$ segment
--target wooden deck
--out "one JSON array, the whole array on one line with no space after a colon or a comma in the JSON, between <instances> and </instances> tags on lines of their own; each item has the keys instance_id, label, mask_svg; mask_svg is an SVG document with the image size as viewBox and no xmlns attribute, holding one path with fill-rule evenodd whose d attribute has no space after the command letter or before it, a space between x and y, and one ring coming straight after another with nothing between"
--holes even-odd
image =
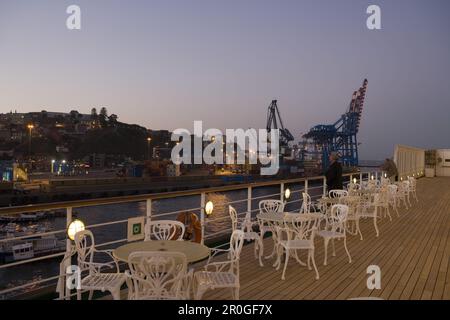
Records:
<instances>
[{"instance_id":1,"label":"wooden deck","mask_svg":"<svg viewBox=\"0 0 450 320\"><path fill-rule=\"evenodd\" d=\"M290 299L345 299L357 297L380 297L384 299L450 299L450 178L437 178L431 179L423 178L418 181L418 190L419 203L412 199L413 208L399 210L400 217L391 211L393 222L386 218L379 221L380 236L376 238L372 220L362 220L361 227L364 238L361 242L358 236L349 236L348 246L353 262L349 263L341 241L336 241L336 257L332 257L329 250L328 266L323 266L323 239L316 238L316 261L320 276L320 280L315 280L315 273L298 264L294 259L290 259L286 274L286 280L281 280L282 268L278 272L272 266L274 259L264 260L264 267L259 266L253 254L253 244L245 245L241 255L240 276L241 289L239 298L248 300L269 299L283 300ZM378 265L381 270L381 290L367 290L366 283L368 276L366 270L369 265ZM231 299L230 290L214 290L206 293L203 299ZM271 252L273 240L267 237L264 242L266 254Z\"/></svg>"}]
</instances>

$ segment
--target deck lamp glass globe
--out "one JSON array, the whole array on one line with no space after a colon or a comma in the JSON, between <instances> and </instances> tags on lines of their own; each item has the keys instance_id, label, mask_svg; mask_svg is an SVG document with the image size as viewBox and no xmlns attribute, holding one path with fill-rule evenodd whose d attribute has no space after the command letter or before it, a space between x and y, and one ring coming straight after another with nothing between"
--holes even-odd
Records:
<instances>
[{"instance_id":1,"label":"deck lamp glass globe","mask_svg":"<svg viewBox=\"0 0 450 320\"><path fill-rule=\"evenodd\" d=\"M285 199L289 199L291 194L291 192L289 188L288 188L285 190L285 194L284 192Z\"/></svg>"},{"instance_id":2,"label":"deck lamp glass globe","mask_svg":"<svg viewBox=\"0 0 450 320\"><path fill-rule=\"evenodd\" d=\"M371 180L374 180L374 176L372 174L371 176Z\"/></svg>"},{"instance_id":3,"label":"deck lamp glass globe","mask_svg":"<svg viewBox=\"0 0 450 320\"><path fill-rule=\"evenodd\" d=\"M69 239L73 241L76 233L85 230L85 225L81 220L77 219L71 222L68 228L67 234L68 234Z\"/></svg>"},{"instance_id":4,"label":"deck lamp glass globe","mask_svg":"<svg viewBox=\"0 0 450 320\"><path fill-rule=\"evenodd\" d=\"M205 206L205 212L208 216L212 214L214 206L212 201L208 201Z\"/></svg>"},{"instance_id":5,"label":"deck lamp glass globe","mask_svg":"<svg viewBox=\"0 0 450 320\"><path fill-rule=\"evenodd\" d=\"M355 177L353 180L354 185L355 184L357 183L357 179Z\"/></svg>"}]
</instances>

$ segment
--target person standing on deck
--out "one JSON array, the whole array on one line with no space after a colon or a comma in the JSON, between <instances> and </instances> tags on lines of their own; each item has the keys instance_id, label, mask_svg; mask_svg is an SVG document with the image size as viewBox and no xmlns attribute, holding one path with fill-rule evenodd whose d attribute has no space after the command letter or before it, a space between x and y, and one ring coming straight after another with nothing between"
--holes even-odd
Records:
<instances>
[{"instance_id":1,"label":"person standing on deck","mask_svg":"<svg viewBox=\"0 0 450 320\"><path fill-rule=\"evenodd\" d=\"M392 159L389 158L388 157L380 168L383 172L385 172L388 178L390 179L391 183L398 181L398 171L397 167L395 163Z\"/></svg>"},{"instance_id":2,"label":"person standing on deck","mask_svg":"<svg viewBox=\"0 0 450 320\"><path fill-rule=\"evenodd\" d=\"M325 173L328 192L331 190L342 189L343 189L342 166L340 162L338 162L339 157L338 153L334 152L331 152L329 156L330 164L329 168L328 169Z\"/></svg>"}]
</instances>

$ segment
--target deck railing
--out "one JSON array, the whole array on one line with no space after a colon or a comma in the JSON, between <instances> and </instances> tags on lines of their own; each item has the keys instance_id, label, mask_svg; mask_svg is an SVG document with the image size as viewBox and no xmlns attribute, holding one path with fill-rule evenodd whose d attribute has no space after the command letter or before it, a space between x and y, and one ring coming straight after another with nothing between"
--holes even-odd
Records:
<instances>
[{"instance_id":1,"label":"deck railing","mask_svg":"<svg viewBox=\"0 0 450 320\"><path fill-rule=\"evenodd\" d=\"M66 240L66 251L9 263L0 264L0 276L7 270L13 273L15 268L50 259L59 258L58 264L66 254L72 251L72 242L66 236L67 228L72 221L74 209L106 205L114 205L141 202L145 202L145 213L147 220L160 219L187 211L198 212L200 220L202 233L202 242L211 242L221 236L225 236L231 234L231 224L220 230L213 232L206 232L208 225L218 221L229 219L228 214L215 217L214 213L207 218L205 211L207 196L211 194L220 194L239 190L246 191L246 198L230 201L226 201L225 206L232 205L244 208L237 214L241 216L249 212L256 214L259 210L257 206L253 207L253 202L264 199L275 198L285 201L289 211L298 211L302 201L302 192L309 192L314 199L326 194L326 180L324 176L290 179L249 183L182 191L137 195L95 199L61 202L12 207L0 208L0 216L61 209L65 210L65 228L54 231L38 233L30 235L0 239L0 245L13 241L30 239L38 237L54 235ZM0 289L0 299L14 298L25 293L29 294L37 287L41 290L55 285L61 276L59 273L39 280L32 280L22 284ZM199 196L199 202L197 207L155 214L151 207L156 200L171 199L187 196ZM375 170L371 172L361 172L349 174L344 174L344 184L347 184L355 178L360 181L364 181L381 178L382 173ZM107 226L127 224L129 218L87 225L86 228L92 230ZM96 244L96 248L105 247L114 247L127 242L127 237ZM255 188L276 187L279 192L257 196L253 194ZM286 188L290 188L291 192L290 198L286 200L284 196ZM60 299L68 298L68 296L60 296ZM217 247L224 246L220 243Z\"/></svg>"}]
</instances>

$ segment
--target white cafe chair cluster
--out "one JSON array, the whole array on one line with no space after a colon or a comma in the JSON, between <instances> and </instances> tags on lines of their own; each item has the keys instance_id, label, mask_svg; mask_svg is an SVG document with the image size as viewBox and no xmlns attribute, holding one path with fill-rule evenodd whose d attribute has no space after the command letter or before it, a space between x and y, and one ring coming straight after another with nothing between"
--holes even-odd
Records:
<instances>
[{"instance_id":1,"label":"white cafe chair cluster","mask_svg":"<svg viewBox=\"0 0 450 320\"><path fill-rule=\"evenodd\" d=\"M250 231L250 221L247 216L241 223L246 232L237 228L237 220L229 244L229 249L212 249L208 261L203 270L194 273L193 269L188 270L186 255L180 252L147 251L143 252L136 251L131 253L128 259L128 270L122 273L119 267L119 263L112 254L112 250L97 250L95 244L94 237L90 229L77 232L74 237L74 246L71 254L65 257L61 263L61 275L66 276L64 265L76 254L78 267L82 272L80 285L77 289L77 299L81 299L83 292L89 291L88 299L92 299L94 291L109 292L114 300L121 300L121 290L128 286L127 300L174 300L201 299L205 291L220 288L229 288L234 299L239 299L239 261L242 248L245 239L256 240L257 251L263 249L259 246L261 239ZM145 241L156 241L163 240L182 241L185 230L184 225L177 221L166 220L162 221L149 221L144 228L150 233ZM212 260L218 253L227 253L228 261L213 262ZM93 258L101 255L107 255L109 262L96 262ZM63 281L59 281L57 289L61 294L65 291Z\"/></svg>"},{"instance_id":2,"label":"white cafe chair cluster","mask_svg":"<svg viewBox=\"0 0 450 320\"><path fill-rule=\"evenodd\" d=\"M308 193L302 192L302 204L298 213L285 213L285 202L278 200L263 200L259 202L259 211L258 220L252 219L251 212L245 212L241 218L236 209L229 205L229 215L231 220L232 232L227 249L211 249L208 260L201 271L188 270L187 256L180 252L149 251L131 253L128 260L128 270L121 272L117 261L110 250L98 250L95 245L94 237L91 231L87 230L80 231L75 234L72 254L64 258L60 266L66 266L76 253L78 266L82 273L81 282L77 292L77 298L81 299L82 292L89 292L88 298L92 299L94 291L110 292L112 298L117 300L121 298L121 290L128 286L127 299L135 300L201 299L207 291L217 289L229 289L233 299L239 299L240 283L240 266L241 254L244 242L254 241L254 255L261 267L264 248L264 236L270 232L274 243L272 255L265 258L276 257L274 265L277 271L282 267L281 279L285 280L289 262L293 261L314 271L316 280L320 278L315 259L316 245L315 240L323 238L324 250L324 266L328 265L328 250L331 241L332 256L336 256L335 241L341 241L350 264L352 259L347 243L347 235L359 235L363 239L359 224L361 219L372 218L377 238L380 233L377 222L381 218L386 217L392 220L391 209L395 210L399 217L399 207L411 208L411 197L418 201L415 178L409 176L407 180L392 184L386 179L374 182L349 183L347 190L330 190L327 198L323 198L314 203ZM182 222L165 220L163 221L149 221L145 226L146 241L158 241L163 240L182 241L186 229ZM302 252L306 253L306 263L299 258ZM109 259L96 261L99 256L104 256ZM260 218L261 216L270 217L269 222ZM58 286L59 291L63 290L61 280Z\"/></svg>"}]
</instances>

